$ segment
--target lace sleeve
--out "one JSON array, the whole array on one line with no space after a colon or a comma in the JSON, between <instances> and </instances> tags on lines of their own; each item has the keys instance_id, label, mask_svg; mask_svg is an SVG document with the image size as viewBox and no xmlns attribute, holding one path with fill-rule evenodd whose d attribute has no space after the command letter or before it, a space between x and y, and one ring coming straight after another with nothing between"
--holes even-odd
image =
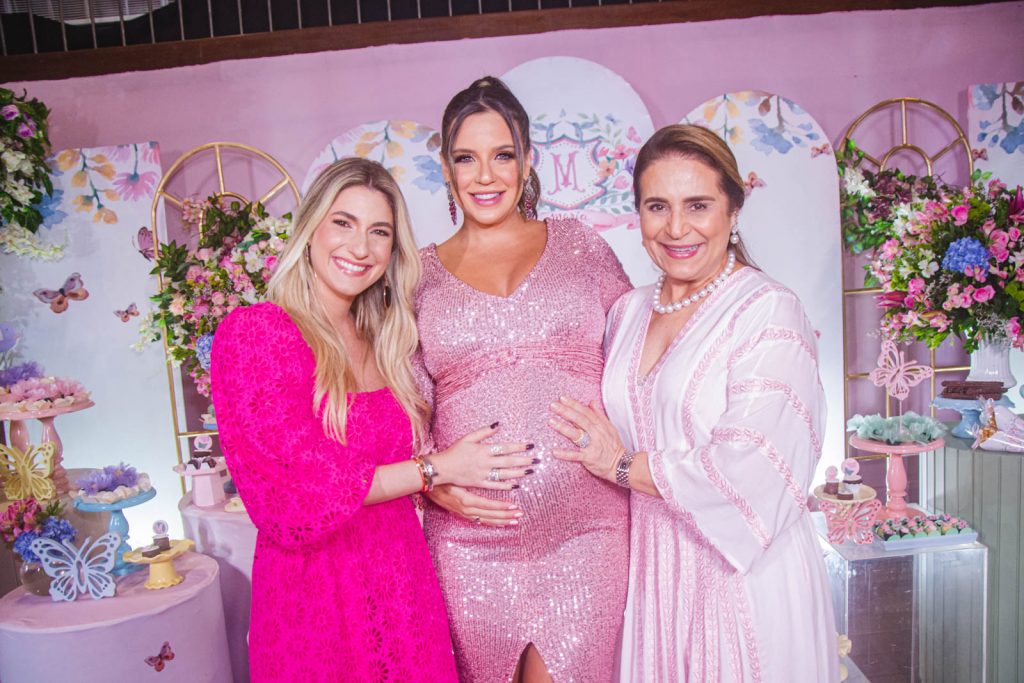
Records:
<instances>
[{"instance_id":1,"label":"lace sleeve","mask_svg":"<svg viewBox=\"0 0 1024 683\"><path fill-rule=\"evenodd\" d=\"M296 549L321 542L360 509L371 484L375 469L367 449L373 444L359 444L352 438L347 446L328 438L312 406L315 367L312 353L288 315L276 305L266 303L233 311L220 325L214 338L211 369L212 391L226 461L250 515L261 534L269 535L277 545Z\"/></svg>"}]
</instances>

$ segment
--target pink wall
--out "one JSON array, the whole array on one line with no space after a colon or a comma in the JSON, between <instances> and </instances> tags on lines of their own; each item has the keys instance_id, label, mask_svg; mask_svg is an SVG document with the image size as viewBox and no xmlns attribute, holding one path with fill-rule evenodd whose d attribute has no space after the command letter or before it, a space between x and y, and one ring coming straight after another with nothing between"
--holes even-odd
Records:
<instances>
[{"instance_id":1,"label":"pink wall","mask_svg":"<svg viewBox=\"0 0 1024 683\"><path fill-rule=\"evenodd\" d=\"M805 106L835 141L856 115L882 98L914 95L934 101L966 124L966 87L974 83L1018 80L1024 76L1024 51L1020 47L1020 28L1024 23L1024 2L969 7L844 13L599 30L577 30L538 35L397 46L227 62L184 68L54 81L7 84L43 100L53 109L51 138L56 149L159 140L165 167L183 152L206 141L225 140L250 143L276 156L300 183L311 160L331 138L353 125L382 118L408 118L437 127L443 106L454 92L483 73L500 74L522 62L542 56L569 55L593 60L616 71L632 84L649 107L656 127L675 121L705 99L731 90L762 89L782 94Z\"/></svg>"}]
</instances>

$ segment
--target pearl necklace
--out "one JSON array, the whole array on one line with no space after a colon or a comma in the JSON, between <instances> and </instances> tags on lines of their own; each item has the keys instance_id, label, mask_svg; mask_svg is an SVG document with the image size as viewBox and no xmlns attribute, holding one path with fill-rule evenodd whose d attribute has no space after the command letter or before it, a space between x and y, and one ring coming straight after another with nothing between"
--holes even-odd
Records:
<instances>
[{"instance_id":1,"label":"pearl necklace","mask_svg":"<svg viewBox=\"0 0 1024 683\"><path fill-rule=\"evenodd\" d=\"M681 300L663 305L660 302L662 288L666 277L664 273L660 276L654 289L652 305L654 311L660 314L669 314L680 310L704 298L721 286L733 271L735 263L735 254L730 250L728 254L727 262L721 273L711 282L697 292Z\"/></svg>"}]
</instances>

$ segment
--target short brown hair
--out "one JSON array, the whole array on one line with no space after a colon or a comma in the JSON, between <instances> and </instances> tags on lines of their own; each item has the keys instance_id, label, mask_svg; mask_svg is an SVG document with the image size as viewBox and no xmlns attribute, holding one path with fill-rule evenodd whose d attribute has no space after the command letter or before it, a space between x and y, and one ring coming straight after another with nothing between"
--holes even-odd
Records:
<instances>
[{"instance_id":1,"label":"short brown hair","mask_svg":"<svg viewBox=\"0 0 1024 683\"><path fill-rule=\"evenodd\" d=\"M451 169L455 163L451 153L452 143L465 119L472 115L491 111L497 113L505 122L512 134L518 170L521 179L524 161L532 152L531 147L529 118L522 104L500 79L489 75L475 81L452 98L445 109L442 121L441 155ZM528 187L531 195L539 202L540 194L540 182L535 170L531 168L529 177L521 184L518 205L520 212L526 215L525 199Z\"/></svg>"},{"instance_id":2,"label":"short brown hair","mask_svg":"<svg viewBox=\"0 0 1024 683\"><path fill-rule=\"evenodd\" d=\"M691 124L673 124L660 129L643 145L638 154L633 174L633 184L635 204L639 210L641 200L640 185L641 177L650 165L657 161L670 156L699 161L717 173L719 188L728 198L730 213L738 212L742 207L746 196L744 184L734 155L729 147L717 134L705 127ZM733 248L738 261L746 265L754 265L741 238Z\"/></svg>"}]
</instances>

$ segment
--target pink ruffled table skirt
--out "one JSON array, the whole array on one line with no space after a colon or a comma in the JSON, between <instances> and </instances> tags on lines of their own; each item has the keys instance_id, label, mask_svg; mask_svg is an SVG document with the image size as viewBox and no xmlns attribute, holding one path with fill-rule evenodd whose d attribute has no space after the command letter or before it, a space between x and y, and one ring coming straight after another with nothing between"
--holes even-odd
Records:
<instances>
[{"instance_id":1,"label":"pink ruffled table skirt","mask_svg":"<svg viewBox=\"0 0 1024 683\"><path fill-rule=\"evenodd\" d=\"M19 587L0 599L0 680L4 683L38 683L44 681L74 681L78 683L110 683L114 681L147 680L157 672L145 659L158 656L166 641L175 658L163 661L163 680L227 683L233 679L226 637L217 563L212 558L189 552L175 563L184 580L182 584L163 590L145 590L146 570L119 578L116 597L96 601L86 596L72 603L54 602L48 597L32 596Z\"/></svg>"},{"instance_id":2,"label":"pink ruffled table skirt","mask_svg":"<svg viewBox=\"0 0 1024 683\"><path fill-rule=\"evenodd\" d=\"M220 568L220 580L228 642L235 683L246 683L249 679L247 635L249 624L251 601L251 577L257 530L246 512L224 512L223 504L208 508L199 508L193 504L191 491L178 502L186 537L195 542L197 551L210 556L216 560Z\"/></svg>"}]
</instances>

